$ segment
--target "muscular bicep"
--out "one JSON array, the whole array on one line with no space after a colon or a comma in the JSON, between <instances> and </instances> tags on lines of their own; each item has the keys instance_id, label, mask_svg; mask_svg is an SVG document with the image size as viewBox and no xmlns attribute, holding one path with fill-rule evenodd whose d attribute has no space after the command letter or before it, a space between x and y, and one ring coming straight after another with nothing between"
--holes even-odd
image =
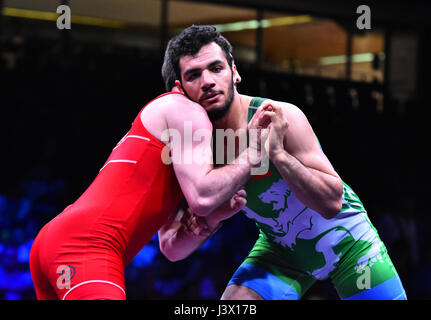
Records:
<instances>
[{"instance_id":1,"label":"muscular bicep","mask_svg":"<svg viewBox=\"0 0 431 320\"><path fill-rule=\"evenodd\" d=\"M169 134L169 145L171 160L175 173L184 195L191 206L193 206L193 200L197 198L199 190L198 185L201 179L205 177L207 173L211 171L213 167L212 162L213 157L211 145L212 133L212 125L204 110L200 106L197 108L188 108L184 110L179 110L179 116L172 116L168 118ZM180 112L187 112L186 116Z\"/></svg>"},{"instance_id":2,"label":"muscular bicep","mask_svg":"<svg viewBox=\"0 0 431 320\"><path fill-rule=\"evenodd\" d=\"M305 115L300 109L293 105L287 104L283 104L283 113L289 124L285 135L284 146L287 152L296 158L305 166L334 176L338 176L329 160L324 153L314 132L308 120Z\"/></svg>"}]
</instances>

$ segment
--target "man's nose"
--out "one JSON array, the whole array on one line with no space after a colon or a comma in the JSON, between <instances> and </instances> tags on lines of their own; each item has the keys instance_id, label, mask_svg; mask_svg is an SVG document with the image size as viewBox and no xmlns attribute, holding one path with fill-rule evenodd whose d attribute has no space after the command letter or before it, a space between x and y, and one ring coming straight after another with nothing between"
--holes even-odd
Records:
<instances>
[{"instance_id":1,"label":"man's nose","mask_svg":"<svg viewBox=\"0 0 431 320\"><path fill-rule=\"evenodd\" d=\"M202 72L201 79L201 84L202 90L206 91L214 87L215 85L214 79L213 78L209 70L205 70Z\"/></svg>"}]
</instances>

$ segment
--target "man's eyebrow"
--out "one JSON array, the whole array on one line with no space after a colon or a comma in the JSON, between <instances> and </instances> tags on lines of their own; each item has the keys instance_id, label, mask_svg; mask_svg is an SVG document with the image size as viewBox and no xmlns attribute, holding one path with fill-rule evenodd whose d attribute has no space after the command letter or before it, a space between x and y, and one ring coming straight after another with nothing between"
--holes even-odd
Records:
<instances>
[{"instance_id":1,"label":"man's eyebrow","mask_svg":"<svg viewBox=\"0 0 431 320\"><path fill-rule=\"evenodd\" d=\"M190 68L192 69L188 69L184 72L184 76L188 76L186 75L196 72L200 70L200 68Z\"/></svg>"},{"instance_id":2,"label":"man's eyebrow","mask_svg":"<svg viewBox=\"0 0 431 320\"><path fill-rule=\"evenodd\" d=\"M222 60L216 60L214 61L208 65L208 67L212 67L219 64L224 64Z\"/></svg>"},{"instance_id":3,"label":"man's eyebrow","mask_svg":"<svg viewBox=\"0 0 431 320\"><path fill-rule=\"evenodd\" d=\"M188 69L184 72L184 76L188 76L186 75L202 70L199 68L190 68L192 69ZM221 60L216 60L212 62L207 66L209 68L219 64L223 64L223 61Z\"/></svg>"}]
</instances>

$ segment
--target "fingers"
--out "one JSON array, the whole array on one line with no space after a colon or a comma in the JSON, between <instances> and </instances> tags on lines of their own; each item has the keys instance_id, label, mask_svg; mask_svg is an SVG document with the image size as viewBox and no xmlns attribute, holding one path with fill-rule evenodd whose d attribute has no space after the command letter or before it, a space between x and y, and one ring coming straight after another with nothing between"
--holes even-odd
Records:
<instances>
[{"instance_id":1,"label":"fingers","mask_svg":"<svg viewBox=\"0 0 431 320\"><path fill-rule=\"evenodd\" d=\"M268 110L264 110L261 114L258 119L258 127L261 128L269 128L267 127L271 124L274 114L273 112Z\"/></svg>"},{"instance_id":2,"label":"fingers","mask_svg":"<svg viewBox=\"0 0 431 320\"><path fill-rule=\"evenodd\" d=\"M259 129L257 128L262 127L263 118L262 117L262 112L261 112L257 115L258 114L253 115L253 116L249 123L249 129Z\"/></svg>"},{"instance_id":3,"label":"fingers","mask_svg":"<svg viewBox=\"0 0 431 320\"><path fill-rule=\"evenodd\" d=\"M264 118L262 119L270 118L272 123L277 116L281 119L284 119L283 114L282 107L269 102L259 107L260 111L259 118Z\"/></svg>"},{"instance_id":4,"label":"fingers","mask_svg":"<svg viewBox=\"0 0 431 320\"><path fill-rule=\"evenodd\" d=\"M265 133L264 132L264 130L270 129L271 125L274 121L276 114L272 111L263 110L261 113L250 128L258 130L259 134Z\"/></svg>"},{"instance_id":5,"label":"fingers","mask_svg":"<svg viewBox=\"0 0 431 320\"><path fill-rule=\"evenodd\" d=\"M235 203L239 201L243 202L245 200L246 202L247 192L244 190L246 189L239 189L232 198L232 200L231 204ZM230 206L233 207L233 205Z\"/></svg>"},{"instance_id":6,"label":"fingers","mask_svg":"<svg viewBox=\"0 0 431 320\"><path fill-rule=\"evenodd\" d=\"M250 128L253 129L258 129L267 128L271 122L271 116L270 112L272 111L262 110L258 115L253 117L253 118L250 122Z\"/></svg>"},{"instance_id":7,"label":"fingers","mask_svg":"<svg viewBox=\"0 0 431 320\"><path fill-rule=\"evenodd\" d=\"M256 110L255 114L253 115L256 117L258 117L261 113L269 108L271 108L271 103L269 101L265 101L265 103L261 104Z\"/></svg>"},{"instance_id":8,"label":"fingers","mask_svg":"<svg viewBox=\"0 0 431 320\"><path fill-rule=\"evenodd\" d=\"M267 127L271 121L267 114L265 114L265 111L272 111L272 106L270 101L268 100L263 104L259 107L258 107L249 124L251 128L258 129Z\"/></svg>"},{"instance_id":9,"label":"fingers","mask_svg":"<svg viewBox=\"0 0 431 320\"><path fill-rule=\"evenodd\" d=\"M240 197L244 197L244 199L247 195L246 191L244 190L246 189L241 189L237 191L235 195Z\"/></svg>"},{"instance_id":10,"label":"fingers","mask_svg":"<svg viewBox=\"0 0 431 320\"><path fill-rule=\"evenodd\" d=\"M246 204L247 202L246 198L240 197L238 197L235 202L232 208L234 211L238 211L242 209Z\"/></svg>"},{"instance_id":11,"label":"fingers","mask_svg":"<svg viewBox=\"0 0 431 320\"><path fill-rule=\"evenodd\" d=\"M210 234L210 231L205 223L201 223L200 219L202 219L203 218L195 215L194 215L190 208L187 208L181 220L182 225L183 225L188 232L194 235L199 236L205 236Z\"/></svg>"},{"instance_id":12,"label":"fingers","mask_svg":"<svg viewBox=\"0 0 431 320\"><path fill-rule=\"evenodd\" d=\"M271 127L275 127L278 129L286 130L288 126L288 122L285 118L283 114L282 108L279 106L272 105L268 105L262 112L259 117L260 121L260 122L265 123L269 130ZM266 123L269 121L269 124Z\"/></svg>"},{"instance_id":13,"label":"fingers","mask_svg":"<svg viewBox=\"0 0 431 320\"><path fill-rule=\"evenodd\" d=\"M193 215L187 222L186 226L188 231L192 233L193 235L198 236L209 236L211 233L206 223L202 224L199 220L203 218L198 216Z\"/></svg>"},{"instance_id":14,"label":"fingers","mask_svg":"<svg viewBox=\"0 0 431 320\"><path fill-rule=\"evenodd\" d=\"M260 112L259 113L265 110L270 111L272 111L273 105L274 102L270 100L265 100L264 103L261 104L261 106L259 106L256 112Z\"/></svg>"},{"instance_id":15,"label":"fingers","mask_svg":"<svg viewBox=\"0 0 431 320\"><path fill-rule=\"evenodd\" d=\"M243 208L246 204L247 202L246 198L246 194L245 190L241 189L234 195L230 202L230 206L233 211L236 212Z\"/></svg>"}]
</instances>

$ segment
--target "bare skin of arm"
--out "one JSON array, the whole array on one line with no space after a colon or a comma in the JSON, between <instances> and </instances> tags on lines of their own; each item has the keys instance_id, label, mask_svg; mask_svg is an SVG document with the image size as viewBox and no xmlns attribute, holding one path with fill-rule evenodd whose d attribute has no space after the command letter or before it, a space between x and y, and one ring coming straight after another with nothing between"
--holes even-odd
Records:
<instances>
[{"instance_id":1,"label":"bare skin of arm","mask_svg":"<svg viewBox=\"0 0 431 320\"><path fill-rule=\"evenodd\" d=\"M237 213L246 203L246 194L244 190L239 190L232 198L216 209L209 215L205 217L195 215L186 204L170 217L168 221L159 231L159 243L161 251L170 261L178 261L184 259L201 247L204 242L216 232L222 226L222 222Z\"/></svg>"},{"instance_id":2,"label":"bare skin of arm","mask_svg":"<svg viewBox=\"0 0 431 320\"><path fill-rule=\"evenodd\" d=\"M204 109L199 105L189 100L185 96L178 94L163 97L157 100L151 105L144 109L141 118L144 126L156 137L167 144L165 155L171 153L172 164L177 178L189 206L196 215L206 216L232 197L250 178L251 168L258 166L262 157L261 150L250 150L255 144L250 144L250 147L243 151L234 162L215 169L213 165L213 157L211 145L212 125ZM251 123L252 127L257 127L266 122L263 116L261 119L258 112ZM158 113L158 118L149 116L151 112Z\"/></svg>"},{"instance_id":3,"label":"bare skin of arm","mask_svg":"<svg viewBox=\"0 0 431 320\"><path fill-rule=\"evenodd\" d=\"M263 108L271 119L268 138L265 144L269 157L280 173L288 186L299 200L308 207L317 212L327 219L333 218L341 209L343 186L342 181L321 149L318 141L305 115L295 106L290 104L268 100L264 104Z\"/></svg>"}]
</instances>

